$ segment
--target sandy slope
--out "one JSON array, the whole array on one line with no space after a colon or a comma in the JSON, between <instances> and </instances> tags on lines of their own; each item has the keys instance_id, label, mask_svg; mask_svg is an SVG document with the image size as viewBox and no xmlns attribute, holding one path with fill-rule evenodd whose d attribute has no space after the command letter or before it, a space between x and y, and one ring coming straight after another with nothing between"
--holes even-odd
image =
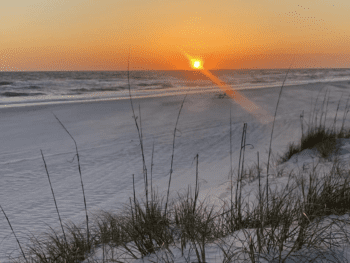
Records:
<instances>
[{"instance_id":1,"label":"sandy slope","mask_svg":"<svg viewBox=\"0 0 350 263\"><path fill-rule=\"evenodd\" d=\"M30 232L37 235L48 229L47 224L55 228L60 226L40 151L42 149L46 160L61 217L64 221L71 220L77 223L85 219L84 205L76 159L74 143L57 121L51 112L55 113L76 140L79 151L88 210L92 212L99 209L110 210L120 207L132 195L132 174L135 174L135 183L139 196L143 196L143 181L141 155L137 132L133 119L129 100L112 101L1 109L0 142L0 163L1 167L0 182L0 201L23 245L27 242L25 238ZM192 162L196 154L199 153L199 175L201 187L201 199L207 194L214 197L228 198L227 186L229 169L229 124L230 108L232 108L233 167L237 167L242 129L245 121L248 125L246 142L255 146L246 148L245 160L247 165L256 161L256 152L260 151L260 163L266 162L272 123L263 125L229 99L217 99L213 93L188 95L181 113L175 145L174 170L171 188L174 194L181 189L186 189L188 184L194 185L195 177L195 166ZM179 109L184 95L134 100L134 105L138 116L138 106L141 105L142 132L144 140L146 161L150 170L152 143L155 144L153 179L161 194L166 191L169 177L173 133ZM332 123L339 98L343 97L343 107L349 94L349 82L333 82L284 87L276 120L273 143L273 154L283 153L289 141L299 140L301 132L299 115L304 111L306 121L319 91L329 88L330 94L327 116ZM273 116L280 88L266 88L262 89L242 91L243 94ZM7 262L7 256L19 248L3 215L0 221L0 262ZM323 101L323 91L318 101ZM344 147L344 155L348 151ZM18 251L11 255L17 255Z\"/></svg>"}]
</instances>

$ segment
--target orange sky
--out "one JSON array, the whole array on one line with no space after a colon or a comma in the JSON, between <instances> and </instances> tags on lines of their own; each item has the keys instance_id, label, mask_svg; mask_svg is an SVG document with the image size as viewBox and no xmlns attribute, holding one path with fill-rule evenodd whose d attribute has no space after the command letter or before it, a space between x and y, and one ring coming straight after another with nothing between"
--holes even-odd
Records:
<instances>
[{"instance_id":1,"label":"orange sky","mask_svg":"<svg viewBox=\"0 0 350 263\"><path fill-rule=\"evenodd\" d=\"M214 1L198 0L31 0L12 0L1 3L0 16L0 71L73 70L127 70L128 47L132 48L130 66L132 70L162 70L191 69L187 57L182 54L181 49L193 56L203 57L205 69L274 68L287 68L295 56L294 68L350 67L350 0L306 0L273 1L269 0L218 0Z\"/></svg>"}]
</instances>

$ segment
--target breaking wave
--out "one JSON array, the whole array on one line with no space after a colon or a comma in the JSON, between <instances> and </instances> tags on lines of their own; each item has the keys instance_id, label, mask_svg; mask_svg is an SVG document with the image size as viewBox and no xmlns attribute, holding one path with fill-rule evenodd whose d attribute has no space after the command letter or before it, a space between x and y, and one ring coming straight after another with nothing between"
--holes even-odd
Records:
<instances>
[{"instance_id":1,"label":"breaking wave","mask_svg":"<svg viewBox=\"0 0 350 263\"><path fill-rule=\"evenodd\" d=\"M4 93L0 93L0 96L7 97L12 97L27 96L31 96L46 95L43 93L31 93L15 92L2 92Z\"/></svg>"}]
</instances>

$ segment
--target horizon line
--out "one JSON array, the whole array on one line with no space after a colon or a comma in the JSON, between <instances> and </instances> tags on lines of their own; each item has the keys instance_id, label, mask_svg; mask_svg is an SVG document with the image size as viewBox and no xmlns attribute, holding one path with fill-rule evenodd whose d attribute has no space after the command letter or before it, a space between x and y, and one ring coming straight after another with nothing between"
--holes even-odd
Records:
<instances>
[{"instance_id":1,"label":"horizon line","mask_svg":"<svg viewBox=\"0 0 350 263\"><path fill-rule=\"evenodd\" d=\"M123 72L123 71L127 72L128 70L126 69L124 70L0 70L0 73L5 72L7 73L12 72L16 73L21 72L29 72L27 73L34 72ZM228 70L288 70L287 66L286 68L233 68L207 69L211 71ZM199 70L195 69L146 69L142 70L138 69L134 69L134 70L130 69L129 71L194 71L194 72ZM307 67L303 68L291 68L291 70L310 69L350 69L350 67Z\"/></svg>"}]
</instances>

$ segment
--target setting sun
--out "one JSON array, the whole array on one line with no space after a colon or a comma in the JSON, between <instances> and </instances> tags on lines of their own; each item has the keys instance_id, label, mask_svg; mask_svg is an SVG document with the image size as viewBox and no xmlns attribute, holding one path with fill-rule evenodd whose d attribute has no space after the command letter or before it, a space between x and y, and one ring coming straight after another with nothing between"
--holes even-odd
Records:
<instances>
[{"instance_id":1,"label":"setting sun","mask_svg":"<svg viewBox=\"0 0 350 263\"><path fill-rule=\"evenodd\" d=\"M192 68L197 69L203 69L203 64L202 60L198 59L191 59L191 64Z\"/></svg>"}]
</instances>

